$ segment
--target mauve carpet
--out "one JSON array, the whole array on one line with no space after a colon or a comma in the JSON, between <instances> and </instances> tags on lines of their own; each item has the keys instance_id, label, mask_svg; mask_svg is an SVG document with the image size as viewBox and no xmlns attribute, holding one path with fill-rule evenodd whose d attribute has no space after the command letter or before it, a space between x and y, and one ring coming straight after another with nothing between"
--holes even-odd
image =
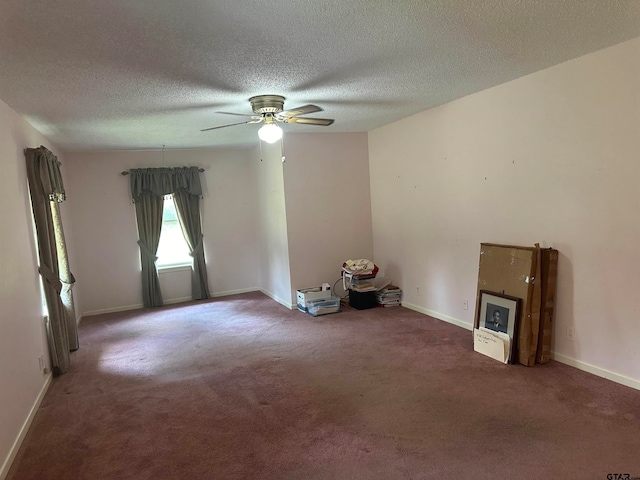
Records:
<instances>
[{"instance_id":1,"label":"mauve carpet","mask_svg":"<svg viewBox=\"0 0 640 480\"><path fill-rule=\"evenodd\" d=\"M618 472L640 477L640 392L555 362L530 368L504 365L473 351L471 332L403 308L379 308L360 311L345 307L342 313L316 317L287 309L259 292L199 302L89 317L80 326L80 349L72 355L71 371L53 380L7 478L12 479L367 479L608 479Z\"/></svg>"}]
</instances>

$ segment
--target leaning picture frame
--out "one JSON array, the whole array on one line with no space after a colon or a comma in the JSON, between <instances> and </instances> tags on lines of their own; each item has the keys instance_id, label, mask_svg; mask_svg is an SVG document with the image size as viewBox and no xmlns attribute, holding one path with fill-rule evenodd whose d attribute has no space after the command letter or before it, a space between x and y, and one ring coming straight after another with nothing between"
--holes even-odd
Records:
<instances>
[{"instance_id":1,"label":"leaning picture frame","mask_svg":"<svg viewBox=\"0 0 640 480\"><path fill-rule=\"evenodd\" d=\"M505 333L509 336L510 342L510 346L509 363L514 363L517 358L517 353L518 329L520 321L520 313L521 299L519 298L494 292L484 290L480 290L480 297L477 321L477 328L482 327L492 331Z\"/></svg>"}]
</instances>

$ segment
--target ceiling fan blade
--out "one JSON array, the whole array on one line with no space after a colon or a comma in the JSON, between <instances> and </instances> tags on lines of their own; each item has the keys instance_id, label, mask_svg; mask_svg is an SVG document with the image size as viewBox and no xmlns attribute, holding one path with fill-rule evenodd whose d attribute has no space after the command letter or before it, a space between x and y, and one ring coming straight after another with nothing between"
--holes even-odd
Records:
<instances>
[{"instance_id":1,"label":"ceiling fan blade","mask_svg":"<svg viewBox=\"0 0 640 480\"><path fill-rule=\"evenodd\" d=\"M248 117L256 117L256 115L245 114L230 112L226 112L218 111L214 113L221 114L230 115Z\"/></svg>"},{"instance_id":2,"label":"ceiling fan blade","mask_svg":"<svg viewBox=\"0 0 640 480\"><path fill-rule=\"evenodd\" d=\"M334 123L334 119L309 118L301 117L294 117L282 120L286 123L293 123L313 125L328 126Z\"/></svg>"},{"instance_id":3,"label":"ceiling fan blade","mask_svg":"<svg viewBox=\"0 0 640 480\"><path fill-rule=\"evenodd\" d=\"M280 117L289 118L310 113L321 112L323 109L315 105L309 105L305 105L297 108L283 111L278 113L277 116Z\"/></svg>"},{"instance_id":4,"label":"ceiling fan blade","mask_svg":"<svg viewBox=\"0 0 640 480\"><path fill-rule=\"evenodd\" d=\"M203 132L218 129L234 126L238 125L256 123L260 123L261 120L250 120L248 121L225 125L203 129L200 131Z\"/></svg>"}]
</instances>

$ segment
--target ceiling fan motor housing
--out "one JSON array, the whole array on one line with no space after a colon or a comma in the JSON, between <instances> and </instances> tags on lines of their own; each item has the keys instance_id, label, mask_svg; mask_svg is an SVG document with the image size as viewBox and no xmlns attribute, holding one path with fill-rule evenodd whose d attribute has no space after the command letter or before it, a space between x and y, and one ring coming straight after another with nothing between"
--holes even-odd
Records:
<instances>
[{"instance_id":1,"label":"ceiling fan motor housing","mask_svg":"<svg viewBox=\"0 0 640 480\"><path fill-rule=\"evenodd\" d=\"M249 98L253 112L259 115L270 114L275 114L283 111L284 102L285 98L277 95L260 95Z\"/></svg>"},{"instance_id":2,"label":"ceiling fan motor housing","mask_svg":"<svg viewBox=\"0 0 640 480\"><path fill-rule=\"evenodd\" d=\"M208 128L201 131L215 130L242 124L256 124L263 123L267 126L271 126L275 127L276 122L311 125L328 126L334 123L333 119L314 118L301 116L311 113L322 111L322 108L311 104L305 105L289 110L284 110L284 105L285 97L278 95L258 95L250 98L249 100L254 115L250 115L226 112L217 112L222 114L237 115L245 117L250 116L251 120Z\"/></svg>"}]
</instances>

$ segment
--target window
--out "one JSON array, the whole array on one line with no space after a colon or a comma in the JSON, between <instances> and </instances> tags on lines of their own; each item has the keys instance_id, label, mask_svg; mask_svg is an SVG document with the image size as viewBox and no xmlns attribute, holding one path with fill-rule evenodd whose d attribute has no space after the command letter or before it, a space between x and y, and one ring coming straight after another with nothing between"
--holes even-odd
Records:
<instances>
[{"instance_id":1,"label":"window","mask_svg":"<svg viewBox=\"0 0 640 480\"><path fill-rule=\"evenodd\" d=\"M164 200L162 226L159 244L157 254L158 259L155 264L159 267L168 267L192 264L192 258L189 254L189 248L185 240L179 223L175 206L172 195L165 195Z\"/></svg>"}]
</instances>

